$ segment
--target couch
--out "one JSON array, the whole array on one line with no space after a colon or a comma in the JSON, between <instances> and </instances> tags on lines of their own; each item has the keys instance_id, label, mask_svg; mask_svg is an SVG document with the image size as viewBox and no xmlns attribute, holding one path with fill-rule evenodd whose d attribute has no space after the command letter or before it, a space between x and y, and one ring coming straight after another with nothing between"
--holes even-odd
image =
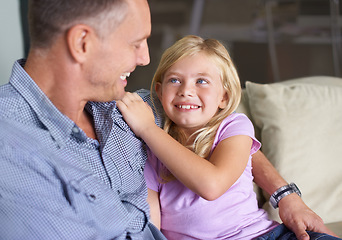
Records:
<instances>
[{"instance_id":1,"label":"couch","mask_svg":"<svg viewBox=\"0 0 342 240\"><path fill-rule=\"evenodd\" d=\"M259 84L251 82L246 82L246 86L243 90L242 99L237 111L245 113L254 124L256 137L262 142L262 150L275 167L288 182L295 182L302 192L302 198L308 206L321 216L327 226L342 238L342 78L322 76L315 76L268 84ZM273 209L268 202L269 196L255 185L260 205L269 213L270 218L280 221L277 210Z\"/></svg>"}]
</instances>

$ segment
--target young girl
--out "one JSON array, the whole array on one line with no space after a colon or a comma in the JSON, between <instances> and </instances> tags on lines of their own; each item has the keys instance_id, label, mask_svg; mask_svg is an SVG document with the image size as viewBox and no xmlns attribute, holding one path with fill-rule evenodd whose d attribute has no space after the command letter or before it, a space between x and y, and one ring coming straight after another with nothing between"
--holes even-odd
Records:
<instances>
[{"instance_id":1,"label":"young girl","mask_svg":"<svg viewBox=\"0 0 342 240\"><path fill-rule=\"evenodd\" d=\"M151 210L151 220L164 234L169 239L253 239L268 232L279 224L268 219L265 211L258 208L256 196L253 190L251 166L251 155L260 148L260 143L255 139L253 125L245 115L234 112L239 103L241 92L240 82L235 68L225 47L215 39L204 40L196 36L187 36L166 50L162 57L152 83L165 112L164 132L155 124L152 112L137 94L127 94L124 99L117 104L125 119L137 136L141 137L149 147L149 160L146 165L145 176L149 190L148 200Z\"/></svg>"}]
</instances>

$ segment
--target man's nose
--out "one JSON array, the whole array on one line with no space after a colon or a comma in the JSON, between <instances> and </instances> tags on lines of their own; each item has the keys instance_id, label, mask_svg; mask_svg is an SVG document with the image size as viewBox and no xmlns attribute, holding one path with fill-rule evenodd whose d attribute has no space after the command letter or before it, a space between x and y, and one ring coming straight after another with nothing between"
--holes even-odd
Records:
<instances>
[{"instance_id":1,"label":"man's nose","mask_svg":"<svg viewBox=\"0 0 342 240\"><path fill-rule=\"evenodd\" d=\"M137 60L137 65L141 66L145 66L149 64L150 62L149 47L148 49L147 39L138 51Z\"/></svg>"}]
</instances>

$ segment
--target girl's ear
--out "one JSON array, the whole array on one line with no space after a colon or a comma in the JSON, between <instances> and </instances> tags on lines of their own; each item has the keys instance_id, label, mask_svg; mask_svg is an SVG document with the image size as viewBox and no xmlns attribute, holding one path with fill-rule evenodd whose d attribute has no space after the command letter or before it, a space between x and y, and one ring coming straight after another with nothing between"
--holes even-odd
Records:
<instances>
[{"instance_id":1,"label":"girl's ear","mask_svg":"<svg viewBox=\"0 0 342 240\"><path fill-rule=\"evenodd\" d=\"M161 101L162 97L162 84L159 82L158 81L155 85L155 90L160 101Z\"/></svg>"},{"instance_id":2,"label":"girl's ear","mask_svg":"<svg viewBox=\"0 0 342 240\"><path fill-rule=\"evenodd\" d=\"M220 109L224 109L228 104L228 99L229 101L228 95L229 94L225 93L222 98L220 103L219 106Z\"/></svg>"}]
</instances>

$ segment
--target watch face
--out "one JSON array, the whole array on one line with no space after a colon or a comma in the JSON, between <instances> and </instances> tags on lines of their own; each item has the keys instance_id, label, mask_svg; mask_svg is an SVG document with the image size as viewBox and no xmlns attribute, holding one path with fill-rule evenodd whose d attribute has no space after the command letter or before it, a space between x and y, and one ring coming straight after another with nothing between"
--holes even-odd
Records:
<instances>
[{"instance_id":1,"label":"watch face","mask_svg":"<svg viewBox=\"0 0 342 240\"><path fill-rule=\"evenodd\" d=\"M301 193L299 189L295 183L291 183L290 185L297 194L301 197Z\"/></svg>"}]
</instances>

